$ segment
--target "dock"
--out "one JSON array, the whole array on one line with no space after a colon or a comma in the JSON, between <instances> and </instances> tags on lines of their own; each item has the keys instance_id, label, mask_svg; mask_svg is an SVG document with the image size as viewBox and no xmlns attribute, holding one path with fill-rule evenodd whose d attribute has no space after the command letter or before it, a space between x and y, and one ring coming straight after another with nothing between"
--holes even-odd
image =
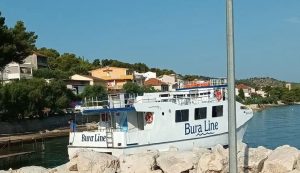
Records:
<instances>
[{"instance_id":1,"label":"dock","mask_svg":"<svg viewBox=\"0 0 300 173\"><path fill-rule=\"evenodd\" d=\"M0 159L10 158L20 156L29 155L35 153L35 151L28 151L26 152L21 152L9 154L2 155L1 154Z\"/></svg>"}]
</instances>

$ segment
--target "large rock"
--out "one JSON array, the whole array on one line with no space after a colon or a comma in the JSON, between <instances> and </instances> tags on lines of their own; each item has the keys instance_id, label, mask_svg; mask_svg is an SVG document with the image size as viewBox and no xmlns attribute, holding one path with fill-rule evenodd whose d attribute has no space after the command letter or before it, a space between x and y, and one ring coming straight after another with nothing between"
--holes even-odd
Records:
<instances>
[{"instance_id":1,"label":"large rock","mask_svg":"<svg viewBox=\"0 0 300 173\"><path fill-rule=\"evenodd\" d=\"M289 145L285 145L275 149L269 156L267 160L264 162L264 166L262 172L265 173L286 173L293 170L297 163L297 160L299 160L300 152L296 148L288 146Z\"/></svg>"},{"instance_id":2,"label":"large rock","mask_svg":"<svg viewBox=\"0 0 300 173\"><path fill-rule=\"evenodd\" d=\"M128 155L124 155L120 156L120 169L121 173L153 173L154 171L157 172L156 167L156 158L159 156L158 151L152 151L148 152L142 153Z\"/></svg>"},{"instance_id":3,"label":"large rock","mask_svg":"<svg viewBox=\"0 0 300 173\"><path fill-rule=\"evenodd\" d=\"M68 166L67 168L67 164L63 164L63 165L58 166L49 170L48 173L77 173L77 171L69 171Z\"/></svg>"},{"instance_id":4,"label":"large rock","mask_svg":"<svg viewBox=\"0 0 300 173\"><path fill-rule=\"evenodd\" d=\"M26 166L28 167L23 167L17 170L13 171L13 173L47 173L48 171L46 168L38 166Z\"/></svg>"},{"instance_id":5,"label":"large rock","mask_svg":"<svg viewBox=\"0 0 300 173\"><path fill-rule=\"evenodd\" d=\"M192 150L195 155L195 158L193 162L194 168L197 168L198 162L201 156L207 153L211 153L211 150L210 150L206 148L194 147L193 150ZM195 171L196 173L196 170Z\"/></svg>"},{"instance_id":6,"label":"large rock","mask_svg":"<svg viewBox=\"0 0 300 173\"><path fill-rule=\"evenodd\" d=\"M78 164L78 155L75 155L66 165L66 169L69 171L78 171L77 162Z\"/></svg>"},{"instance_id":7,"label":"large rock","mask_svg":"<svg viewBox=\"0 0 300 173\"><path fill-rule=\"evenodd\" d=\"M218 173L225 172L226 168L228 164L228 149L224 149L223 146L219 145L218 145L213 148L211 153L206 153L200 157L197 168L197 173L214 173L214 172Z\"/></svg>"},{"instance_id":8,"label":"large rock","mask_svg":"<svg viewBox=\"0 0 300 173\"><path fill-rule=\"evenodd\" d=\"M157 165L161 168L164 173L177 173L186 172L194 168L194 163L193 165L194 160L198 157L191 151L184 151L172 152L168 151L170 152L161 152L158 158L157 159Z\"/></svg>"},{"instance_id":9,"label":"large rock","mask_svg":"<svg viewBox=\"0 0 300 173\"><path fill-rule=\"evenodd\" d=\"M263 147L253 148L249 148L245 147L243 152L238 153L238 164L239 172L242 173L258 173L262 170L264 162L272 151Z\"/></svg>"},{"instance_id":10,"label":"large rock","mask_svg":"<svg viewBox=\"0 0 300 173\"><path fill-rule=\"evenodd\" d=\"M117 157L110 155L102 153L91 151L84 151L86 152L81 152L76 155L78 155L77 162L77 166L78 172L83 173L89 173L93 172L98 173L115 173L119 167L119 162Z\"/></svg>"}]
</instances>

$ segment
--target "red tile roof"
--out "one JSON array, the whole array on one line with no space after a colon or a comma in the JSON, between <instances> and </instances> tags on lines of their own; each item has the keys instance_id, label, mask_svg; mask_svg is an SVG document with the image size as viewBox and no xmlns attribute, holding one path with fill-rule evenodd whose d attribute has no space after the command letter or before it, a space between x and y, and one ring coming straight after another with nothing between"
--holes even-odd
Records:
<instances>
[{"instance_id":1,"label":"red tile roof","mask_svg":"<svg viewBox=\"0 0 300 173\"><path fill-rule=\"evenodd\" d=\"M240 84L235 87L238 89L250 89L250 87L244 84Z\"/></svg>"},{"instance_id":2,"label":"red tile roof","mask_svg":"<svg viewBox=\"0 0 300 173\"><path fill-rule=\"evenodd\" d=\"M168 85L166 83L159 80L155 78L151 78L143 83L145 84L144 85L151 86L155 86Z\"/></svg>"}]
</instances>

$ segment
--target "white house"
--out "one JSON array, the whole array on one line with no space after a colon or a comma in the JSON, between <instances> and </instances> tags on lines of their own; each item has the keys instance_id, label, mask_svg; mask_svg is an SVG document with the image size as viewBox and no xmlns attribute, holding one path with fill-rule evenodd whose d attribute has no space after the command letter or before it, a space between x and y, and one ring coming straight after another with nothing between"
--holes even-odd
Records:
<instances>
[{"instance_id":1,"label":"white house","mask_svg":"<svg viewBox=\"0 0 300 173\"><path fill-rule=\"evenodd\" d=\"M33 66L32 64L21 64L14 62L10 62L12 63L7 64L3 71L2 76L2 80L7 82L11 80L20 80L21 78L28 79L32 78L32 74Z\"/></svg>"},{"instance_id":2,"label":"white house","mask_svg":"<svg viewBox=\"0 0 300 173\"><path fill-rule=\"evenodd\" d=\"M96 85L100 85L106 87L106 81L102 79L91 76L75 74L76 75L71 76L69 80L65 80L66 84L67 84L67 88L71 89L75 94L81 94L86 86L90 85L91 86Z\"/></svg>"},{"instance_id":3,"label":"white house","mask_svg":"<svg viewBox=\"0 0 300 173\"><path fill-rule=\"evenodd\" d=\"M28 79L32 78L32 73L33 69L46 68L48 67L48 57L45 56L38 53L35 53L29 56L24 59L22 64L20 64L16 62L12 62L8 64L7 64L2 73L0 72L3 81L9 82L11 80L20 80L21 78Z\"/></svg>"},{"instance_id":4,"label":"white house","mask_svg":"<svg viewBox=\"0 0 300 173\"><path fill-rule=\"evenodd\" d=\"M138 78L144 78L145 80L146 81L152 78L156 78L156 73L154 72L148 71L150 72L140 73L135 71L134 74L135 77Z\"/></svg>"}]
</instances>

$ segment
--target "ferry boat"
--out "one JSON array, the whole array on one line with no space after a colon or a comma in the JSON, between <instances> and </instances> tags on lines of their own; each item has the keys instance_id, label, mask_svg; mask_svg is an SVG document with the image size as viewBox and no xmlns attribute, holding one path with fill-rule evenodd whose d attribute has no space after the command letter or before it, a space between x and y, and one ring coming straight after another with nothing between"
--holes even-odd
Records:
<instances>
[{"instance_id":1,"label":"ferry boat","mask_svg":"<svg viewBox=\"0 0 300 173\"><path fill-rule=\"evenodd\" d=\"M125 93L109 95L105 105L98 109L88 109L82 114L98 113L99 117L98 129L93 131L74 132L70 132L68 149L69 157L72 158L78 151L87 149L119 156L123 154L130 154L140 152L147 150L158 150L163 151L175 147L181 150L190 150L194 147L202 147L209 148L217 144L228 145L228 111L227 88L226 84L225 85L209 86L185 89L181 89L171 92L167 92L145 93L141 96L135 96ZM236 101L236 110L237 140L241 141L245 132L248 121L253 117L253 111L240 103Z\"/></svg>"}]
</instances>

